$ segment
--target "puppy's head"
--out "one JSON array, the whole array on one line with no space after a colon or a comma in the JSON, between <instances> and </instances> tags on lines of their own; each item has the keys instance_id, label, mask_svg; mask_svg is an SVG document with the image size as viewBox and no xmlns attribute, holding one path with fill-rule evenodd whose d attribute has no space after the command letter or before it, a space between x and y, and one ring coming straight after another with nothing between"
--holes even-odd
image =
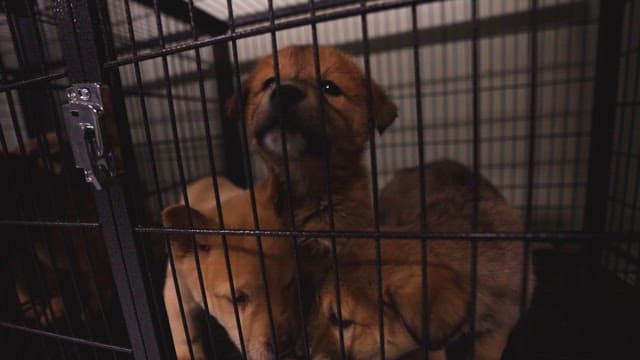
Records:
<instances>
[{"instance_id":1,"label":"puppy's head","mask_svg":"<svg viewBox=\"0 0 640 360\"><path fill-rule=\"evenodd\" d=\"M291 257L291 246L286 238L261 237L262 253L266 273L263 277L259 248L255 236L227 236L229 262L234 289L232 294L222 238L216 235L196 235L195 238L210 312L227 331L233 342L240 348L240 339L234 311L234 303L237 307L242 328L242 334L249 359L274 359L275 355L265 291L269 292L278 350L281 357L292 353L299 327L298 307L294 277L294 263ZM190 291L203 308L194 255L192 236L176 234L170 237L181 283ZM248 193L243 192L222 202L225 227L233 229L254 229ZM164 227L189 227L189 211L194 227L219 228L218 221L183 205L172 205L162 212ZM261 227L265 229L277 228L277 222L268 209L258 206Z\"/></svg>"},{"instance_id":2,"label":"puppy's head","mask_svg":"<svg viewBox=\"0 0 640 360\"><path fill-rule=\"evenodd\" d=\"M309 46L291 46L278 51L280 78L279 87L275 81L273 57L269 55L259 60L255 69L242 86L240 91L226 105L231 118L244 118L248 136L253 147L268 163L277 167L282 165L283 153L281 130L285 132L287 155L292 167L303 166L317 166L324 154L322 116L323 108L327 134L327 147L332 156L332 162L350 164L359 161L368 137L367 83L362 71L349 56L333 48L319 47L320 83L316 79L313 48ZM375 82L370 81L371 113L377 130L381 132L390 125L396 116L397 108Z\"/></svg>"},{"instance_id":3,"label":"puppy's head","mask_svg":"<svg viewBox=\"0 0 640 360\"><path fill-rule=\"evenodd\" d=\"M312 359L333 359L341 357L340 340L340 328L343 333L345 355L349 359L380 359L380 345L378 311L377 280L375 267L370 260L365 264L361 263L352 265L340 264L340 317L338 311L335 283L332 275L328 277L319 291L312 308L308 325L311 348ZM385 359L396 359L418 347L403 317L403 311L399 309L398 300L394 294L393 287L413 280L405 278L397 283L383 283L383 310ZM413 301L421 299L419 293L408 295L406 300ZM412 309L418 320L420 316ZM383 268L384 272L393 269ZM420 306L419 302L411 305ZM297 350L300 354L300 343ZM386 282L392 279L385 278Z\"/></svg>"}]
</instances>

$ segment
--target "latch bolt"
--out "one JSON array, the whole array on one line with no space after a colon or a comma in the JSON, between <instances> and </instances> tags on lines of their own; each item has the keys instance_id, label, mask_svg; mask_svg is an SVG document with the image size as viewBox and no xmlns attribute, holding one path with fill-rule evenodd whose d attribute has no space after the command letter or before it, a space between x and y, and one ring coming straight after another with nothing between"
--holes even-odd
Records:
<instances>
[{"instance_id":1,"label":"latch bolt","mask_svg":"<svg viewBox=\"0 0 640 360\"><path fill-rule=\"evenodd\" d=\"M83 169L86 182L91 183L97 190L101 190L108 180L115 175L115 168L113 155L104 136L104 112L103 95L108 89L105 85L96 83L89 83L85 84L75 84L67 89L68 104L63 105L65 124L77 168Z\"/></svg>"}]
</instances>

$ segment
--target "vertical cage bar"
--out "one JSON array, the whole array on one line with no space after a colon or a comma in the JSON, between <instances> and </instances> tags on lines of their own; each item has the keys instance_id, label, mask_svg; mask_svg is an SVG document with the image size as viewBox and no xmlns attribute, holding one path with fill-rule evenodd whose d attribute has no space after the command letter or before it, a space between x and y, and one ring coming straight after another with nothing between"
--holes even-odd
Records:
<instances>
[{"instance_id":1,"label":"vertical cage bar","mask_svg":"<svg viewBox=\"0 0 640 360\"><path fill-rule=\"evenodd\" d=\"M591 232L601 232L605 230L606 224L606 217L613 150L613 143L618 85L620 64L619 57L621 47L624 13L624 0L601 0L599 10L599 23L594 87L593 110L591 124L591 139L589 151L588 176L586 195L584 221L584 230ZM594 240L589 242L586 251L588 266L587 279L595 279L598 273L603 245L601 241Z\"/></svg>"},{"instance_id":2,"label":"vertical cage bar","mask_svg":"<svg viewBox=\"0 0 640 360\"><path fill-rule=\"evenodd\" d=\"M588 161L587 186L585 198L583 230L589 232L601 232L606 230L609 189L613 156L613 146L618 85L620 65L619 57L621 48L624 14L624 0L600 0L599 7L598 28L592 112ZM580 291L577 312L582 320L582 329L572 351L577 354L579 345L582 339L588 339L587 328L591 325L587 319L587 313L585 297L590 284L599 279L603 249L604 245L601 240L592 239L583 248L583 257L584 265L581 281Z\"/></svg>"},{"instance_id":3,"label":"vertical cage bar","mask_svg":"<svg viewBox=\"0 0 640 360\"><path fill-rule=\"evenodd\" d=\"M287 193L286 200L287 204L290 229L295 231L296 226L293 208L294 201L292 188L287 145L287 138L284 123L284 117L282 113L282 107L278 105L277 108L280 125L281 145L283 158L286 192ZM279 60L276 31L272 30L270 33L272 58L276 89L280 88L281 84ZM273 339L273 348L275 357L279 357L279 351L276 330L274 324L270 298L268 290L264 293L267 301L269 315L269 322ZM299 273L299 268L297 252L297 241L295 237L291 237L295 267L295 274L298 285L300 280ZM269 23L273 28L275 24L275 17L273 0L267 0L268 7ZM281 104L281 92L274 90L278 104ZM262 270L264 279L265 286L267 286L264 266L262 266L262 252L260 252ZM306 343L306 329L304 330L305 338L304 342ZM301 289L298 286L298 295Z\"/></svg>"},{"instance_id":4,"label":"vertical cage bar","mask_svg":"<svg viewBox=\"0 0 640 360\"><path fill-rule=\"evenodd\" d=\"M472 149L473 174L472 181L473 197L472 220L472 231L476 232L478 228L479 206L479 185L480 153L480 100L479 77L479 66L478 49L479 43L478 8L478 0L471 0L471 7L472 33L472 85L473 140ZM474 338L476 327L476 322L478 263L478 244L477 240L471 239L471 255L470 264L471 268L470 279L470 331L471 337ZM469 359L475 359L475 342L472 341L469 354Z\"/></svg>"},{"instance_id":5,"label":"vertical cage bar","mask_svg":"<svg viewBox=\"0 0 640 360\"><path fill-rule=\"evenodd\" d=\"M416 103L416 117L418 137L417 139L418 145L419 185L420 219L420 231L425 233L428 229L427 224L426 195L425 161L424 136L424 126L422 100L422 86L420 62L420 41L418 31L418 9L416 4L412 4L411 9L412 36L414 75L414 80ZM422 317L421 321L422 331L421 345L424 359L429 360L429 342L428 287L427 278L428 274L427 265L427 242L425 238L420 239L421 263L421 295L422 299L421 310Z\"/></svg>"},{"instance_id":6,"label":"vertical cage bar","mask_svg":"<svg viewBox=\"0 0 640 360\"><path fill-rule=\"evenodd\" d=\"M214 68L222 129L222 136L224 147L224 165L225 175L233 182L243 188L248 186L248 181L242 166L242 145L240 137L240 130L239 123L228 118L226 113L224 104L233 95L233 72L228 44L224 43L214 45L213 50Z\"/></svg>"},{"instance_id":7,"label":"vertical cage bar","mask_svg":"<svg viewBox=\"0 0 640 360\"><path fill-rule=\"evenodd\" d=\"M135 359L161 359L156 320L152 315L131 226L132 220L131 207L125 196L125 181L137 180L137 176L124 104L121 94L117 70L109 74L104 72L102 65L107 59L108 49L113 47L113 43L104 43L111 40L108 33L98 37L100 32L99 25L108 22L108 14L97 14L100 10L96 3L83 0L57 0L55 4L57 26L69 78L73 82L88 82L105 81L111 85L117 124L105 124L112 132L112 136L117 137L124 155L125 175L118 176L102 191L94 191L100 223L112 270L130 341Z\"/></svg>"},{"instance_id":8,"label":"vertical cage bar","mask_svg":"<svg viewBox=\"0 0 640 360\"><path fill-rule=\"evenodd\" d=\"M213 178L214 199L218 209L219 214L222 214L222 207L218 185L217 174L207 107L200 49L196 47L195 51L200 99L206 138L207 150L211 174ZM232 95L232 87L230 65L228 53L228 47L226 43L222 45L217 45L213 47L213 57L216 68L216 83L218 87L218 97L220 113L220 118L223 122L232 123L226 120L223 103ZM236 151L239 147L238 131L236 131L232 134L223 133L223 139L230 139L225 141L225 156L239 157L240 152ZM206 318L207 330L210 340L214 359L218 358L215 340L211 332L211 326L208 314L210 314L209 306L203 281L200 281L201 291L203 298L203 304L207 314ZM194 41L198 41L198 34L195 21L193 0L189 0L188 5L190 24ZM233 171L230 178L235 178L243 172L238 171L241 167L236 163L236 159L228 159L231 163L227 162L227 169ZM232 150L228 147L234 146L226 141L238 143L236 147ZM237 124L233 124L237 129Z\"/></svg>"},{"instance_id":9,"label":"vertical cage bar","mask_svg":"<svg viewBox=\"0 0 640 360\"><path fill-rule=\"evenodd\" d=\"M635 186L629 184L629 186L634 188L631 203L632 208L629 214L629 225L624 227L624 221L621 221L620 230L637 231L635 219L637 211L640 207L638 200L638 191L640 187L640 164L636 164L635 179ZM636 60L635 69L636 78L633 80L634 88L627 106L632 107L630 118L633 123L634 130L636 129L639 116L640 104L640 65ZM633 145L638 143L634 141L634 131L630 131L628 140L627 157L627 170L632 169L631 162L632 157L640 155L638 148L634 150ZM636 261L635 287L640 287L640 250L635 249ZM632 58L634 50L637 57L640 53L640 37L637 37L635 44L628 45L628 57ZM626 243L625 250L627 254L632 255L634 252L632 239L628 239ZM631 16L637 11L635 6L640 5L637 1L632 3L629 9ZM632 261L627 261L624 272L631 275ZM625 175L625 179L629 176L634 176L629 173ZM625 189L627 188L626 179L625 181Z\"/></svg>"},{"instance_id":10,"label":"vertical cage bar","mask_svg":"<svg viewBox=\"0 0 640 360\"><path fill-rule=\"evenodd\" d=\"M318 89L318 102L320 106L320 117L322 125L322 146L324 153L324 165L326 173L326 182L327 204L329 219L329 231L335 231L335 225L334 208L332 191L331 170L330 166L331 160L328 145L327 124L325 104L322 91L322 84L317 25L313 20L311 26L314 61L314 68L316 81L316 85ZM338 322L342 324L342 307L339 281L340 277L337 246L335 236L331 236L331 258L333 269L334 292L336 296L336 309ZM342 327L338 327L338 335L340 354L341 359L346 359L344 336L344 332ZM305 328L305 338L303 338L305 348L304 350L306 359L311 359L309 351L308 334ZM310 15L313 19L316 14L316 4L315 0L309 0L309 6Z\"/></svg>"},{"instance_id":11,"label":"vertical cage bar","mask_svg":"<svg viewBox=\"0 0 640 360\"><path fill-rule=\"evenodd\" d=\"M244 169L250 193L251 204L255 205L255 197L250 155L249 150L247 132L244 119L245 112L244 111L245 101L242 96L238 97L241 116L239 120L242 157ZM237 43L235 39L231 41L232 49L232 56L234 67L234 84L239 93L241 90L240 69ZM234 301L233 305L235 318L238 331L241 351L244 360L248 358L237 305ZM236 32L232 0L227 0L227 12L229 20L229 30L232 35ZM231 296L235 298L235 292L228 253L225 249L225 260L230 283L230 288ZM255 206L252 206L252 215L256 229L258 228L257 222L257 214L255 210ZM223 235L223 242L226 250L226 239Z\"/></svg>"},{"instance_id":12,"label":"vertical cage bar","mask_svg":"<svg viewBox=\"0 0 640 360\"><path fill-rule=\"evenodd\" d=\"M368 31L368 25L365 0L360 0L361 17L361 28L364 51L363 54L364 58L365 78L366 98L368 125L369 140L370 144L369 150L371 169L372 200L373 208L374 229L376 233L375 238L376 269L377 275L377 289L378 327L380 346L380 358L385 359L384 311L383 282L382 272L381 247L379 212L378 181L377 159L376 154L375 123L373 111L372 101L370 53L370 47Z\"/></svg>"},{"instance_id":13,"label":"vertical cage bar","mask_svg":"<svg viewBox=\"0 0 640 360\"><path fill-rule=\"evenodd\" d=\"M137 87L144 132L147 148L151 165L151 171L153 182L155 189L156 199L159 209L163 209L163 201L159 183L158 169L156 160L149 122L148 110L146 105L145 94L142 82L142 76L139 62L134 62L134 68L135 80ZM151 295L155 308L158 314L162 314L160 301L157 301L160 297L155 294L155 288L152 273L152 261L150 257L151 246L144 240L141 248L145 266L146 277L151 285L152 290ZM138 52L129 0L124 0L125 19L127 26L129 36L129 40L132 45L132 53L135 57ZM168 237L164 236L165 245L169 254L168 261L172 270L176 268L171 255ZM159 326L161 339L167 339L171 341L165 334L165 330L163 326ZM173 346L165 347L166 354L173 356ZM182 312L182 317L184 320L184 312ZM178 288L175 293L180 293ZM175 277L173 281L177 284Z\"/></svg>"},{"instance_id":14,"label":"vertical cage bar","mask_svg":"<svg viewBox=\"0 0 640 360\"><path fill-rule=\"evenodd\" d=\"M437 4L440 6L440 17L441 21L440 25L441 29L442 57L441 61L442 71L442 104L443 108L442 115L442 122L440 127L446 141L441 142L442 149L442 153L437 155L440 156L449 157L448 141L452 138L450 129L451 127L447 125L447 121L450 121L449 101L448 96L450 87L446 78L448 75L450 66L448 66L447 52L451 45L449 45L449 35L446 29L445 23L447 11L446 10L446 2L441 2ZM435 76L435 71L434 74L434 85L438 80Z\"/></svg>"},{"instance_id":15,"label":"vertical cage bar","mask_svg":"<svg viewBox=\"0 0 640 360\"><path fill-rule=\"evenodd\" d=\"M608 222L605 226L608 231L623 231L623 227L625 210L625 202L622 197L627 188L628 182L628 176L630 169L630 160L632 151L635 121L630 121L627 130L625 115L629 107L617 105L619 112L617 110L614 127L618 124L618 129L616 138L613 143L612 164L612 179L609 188L616 187L622 182L622 194L615 191L611 194L613 201L618 200L622 202L617 206L613 206L609 209ZM626 34L627 42L621 46L620 54L630 52L633 36L632 35L634 23L630 17L632 16L635 2L631 1L629 6L627 19L629 18L627 28L622 31ZM621 263L628 263L628 260L623 260L622 256L616 255L612 261L612 264L608 264L610 270L615 273L619 273ZM624 55L620 55L620 62L624 62L622 74L630 74L630 60L634 57L629 53L624 60ZM625 79L621 85L621 90L620 99L624 102L628 98L630 87L625 84ZM627 137L627 149L626 154L622 148ZM611 244L617 248L618 244ZM625 162L623 158L627 158ZM624 171L625 175L621 175Z\"/></svg>"},{"instance_id":16,"label":"vertical cage bar","mask_svg":"<svg viewBox=\"0 0 640 360\"><path fill-rule=\"evenodd\" d=\"M535 157L536 133L537 100L538 82L537 74L538 68L538 25L537 20L538 0L531 0L529 12L529 84L528 143L527 176L526 205L525 212L525 231L531 231L533 215L533 202ZM521 286L520 311L520 318L524 316L527 306L530 240L526 238L523 243ZM525 353L525 337L521 335L518 347L518 351L520 356Z\"/></svg>"}]
</instances>

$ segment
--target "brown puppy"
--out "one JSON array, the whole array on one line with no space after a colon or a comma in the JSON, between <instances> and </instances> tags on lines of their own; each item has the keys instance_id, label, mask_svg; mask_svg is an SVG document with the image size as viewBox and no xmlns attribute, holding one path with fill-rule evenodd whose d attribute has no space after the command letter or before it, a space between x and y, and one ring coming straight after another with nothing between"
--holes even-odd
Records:
<instances>
[{"instance_id":1,"label":"brown puppy","mask_svg":"<svg viewBox=\"0 0 640 360\"><path fill-rule=\"evenodd\" d=\"M229 101L228 108L231 115L245 120L247 132L253 151L260 155L277 181L279 193L277 207L280 217L290 225L288 198L292 195L295 224L298 229L315 230L329 228L326 185L325 156L330 158L329 170L336 230L355 230L369 228L372 224L368 171L363 163L363 152L369 137L367 99L367 86L363 72L350 57L333 48L319 47L319 54L322 94L318 90L314 66L314 52L312 46L291 46L279 51L280 86L275 84L273 59L270 55L261 59L248 79L243 83L240 93ZM391 124L397 113L397 108L375 82L371 81L369 89L372 101L372 116L377 129L380 133ZM291 192L286 188L285 163L281 138L282 127L286 135L287 152L291 181ZM326 123L327 153L323 145L323 112Z\"/></svg>"},{"instance_id":2,"label":"brown puppy","mask_svg":"<svg viewBox=\"0 0 640 360\"><path fill-rule=\"evenodd\" d=\"M338 354L338 327L344 330L346 353L350 359L368 359L378 357L380 345L378 336L377 303L377 281L373 240L353 240L342 249L340 265L340 282L342 313L342 323L337 320L333 277L329 277L320 291L310 327L314 358L335 358ZM522 263L524 255L522 241L480 241L478 245L475 331L474 335L475 360L500 359L510 332L518 320L521 297ZM382 240L382 274L385 344L386 358L398 358L419 347L422 331L422 276L420 240ZM467 240L429 240L427 250L428 315L431 350L443 350L449 341L469 331L470 282L471 270L471 245ZM452 161L440 161L427 165L427 219L428 230L436 232L472 231L473 191L471 187L472 173L465 167ZM479 190L479 211L478 232L518 232L523 230L518 212L511 208L497 190L485 179L481 179ZM384 228L391 231L419 230L419 174L417 168L401 172L389 185L397 197L404 202L404 206L394 208L405 217L388 221L404 226ZM527 274L528 292L525 296L529 301L533 284L532 268ZM386 202L389 189L383 196L382 207L393 206Z\"/></svg>"},{"instance_id":3,"label":"brown puppy","mask_svg":"<svg viewBox=\"0 0 640 360\"><path fill-rule=\"evenodd\" d=\"M65 311L60 286L74 277L78 283L85 284L88 291L88 298L83 298L84 308L81 316L91 318L110 305L113 284L104 242L97 229L68 229L51 227L26 230L22 228L7 228L6 238L14 240L8 245L16 251L12 254L5 254L11 274L15 279L17 297L23 307L26 316L38 318L42 325L47 325L62 317ZM17 151L0 155L0 168L6 170L6 176L0 177L0 218L9 220L80 221L95 222L97 217L93 196L81 173L73 167L71 153L65 153L54 133L46 133L46 139L48 144L47 155L43 156L36 140L25 141L25 156L20 155ZM43 280L47 294L32 294L29 290L29 274L40 273L36 268L41 269ZM33 263L32 252L37 257L37 263Z\"/></svg>"},{"instance_id":4,"label":"brown puppy","mask_svg":"<svg viewBox=\"0 0 640 360\"><path fill-rule=\"evenodd\" d=\"M227 236L230 263L236 296L232 296L221 235L196 235L197 246L209 311L227 331L236 346L241 347L240 337L236 324L233 302L238 308L244 343L249 359L271 359L275 357L259 254L255 236ZM205 359L202 344L203 334L198 325L204 306L191 238L187 233L170 235L180 291L187 322L188 339L182 323L174 279L168 264L164 296L175 348L179 359L190 359L188 342L192 343L195 359ZM290 242L285 238L261 237L272 312L276 330L278 352L281 357L291 353L299 325L294 268ZM226 229L254 229L249 192L230 186L222 185L221 203ZM269 178L256 186L255 193L259 221L262 229L281 229L281 222L274 209L274 182ZM200 228L219 228L216 206L210 206L213 196L191 197L191 215L194 226ZM163 222L166 227L189 227L188 208L181 204L168 207L162 212ZM197 193L196 189L209 179L197 181L190 189L190 195ZM195 209L204 209L213 213L203 213ZM219 179L220 184L231 184Z\"/></svg>"}]
</instances>

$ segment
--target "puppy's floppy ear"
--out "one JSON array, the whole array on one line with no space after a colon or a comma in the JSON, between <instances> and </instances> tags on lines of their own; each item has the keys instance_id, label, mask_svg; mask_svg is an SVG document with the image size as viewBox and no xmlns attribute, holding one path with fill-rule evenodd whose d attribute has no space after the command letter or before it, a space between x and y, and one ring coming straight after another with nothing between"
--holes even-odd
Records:
<instances>
[{"instance_id":1,"label":"puppy's floppy ear","mask_svg":"<svg viewBox=\"0 0 640 360\"><path fill-rule=\"evenodd\" d=\"M169 206L162 211L162 218L163 226L169 228L190 228L189 215L190 214L192 223L194 228L200 228L207 226L215 225L215 220L211 219L207 219L198 211L181 204ZM191 240L193 235L186 233L175 233L169 235L173 248L177 251L180 256L191 252L192 248Z\"/></svg>"},{"instance_id":2,"label":"puppy's floppy ear","mask_svg":"<svg viewBox=\"0 0 640 360\"><path fill-rule=\"evenodd\" d=\"M455 273L445 266L433 264L428 266L427 277L427 301L428 309L430 346L434 348L440 348L451 334L451 329L462 322L467 313L467 302L469 298L469 291L464 289L462 284L469 279L462 279ZM419 336L422 332L423 301L422 296L422 277L420 273L409 269L409 273L402 271L393 272L385 281L384 296L386 300L401 319L410 334Z\"/></svg>"},{"instance_id":3,"label":"puppy's floppy ear","mask_svg":"<svg viewBox=\"0 0 640 360\"><path fill-rule=\"evenodd\" d=\"M252 76L248 76L250 77L246 79L242 83L239 90L234 93L227 101L225 105L225 110L227 115L231 120L238 121L242 120L244 109L247 103L250 90L250 83L252 80Z\"/></svg>"},{"instance_id":4,"label":"puppy's floppy ear","mask_svg":"<svg viewBox=\"0 0 640 360\"><path fill-rule=\"evenodd\" d=\"M394 272L383 282L384 286L384 290L383 295L386 302L390 305L396 316L400 317L410 333L420 333L422 314L421 274L409 274L398 272ZM431 299L432 295L429 291L428 295Z\"/></svg>"},{"instance_id":5,"label":"puppy's floppy ear","mask_svg":"<svg viewBox=\"0 0 640 360\"><path fill-rule=\"evenodd\" d=\"M371 80L372 109L375 123L379 133L382 133L397 117L398 110L395 104L378 84Z\"/></svg>"}]
</instances>

